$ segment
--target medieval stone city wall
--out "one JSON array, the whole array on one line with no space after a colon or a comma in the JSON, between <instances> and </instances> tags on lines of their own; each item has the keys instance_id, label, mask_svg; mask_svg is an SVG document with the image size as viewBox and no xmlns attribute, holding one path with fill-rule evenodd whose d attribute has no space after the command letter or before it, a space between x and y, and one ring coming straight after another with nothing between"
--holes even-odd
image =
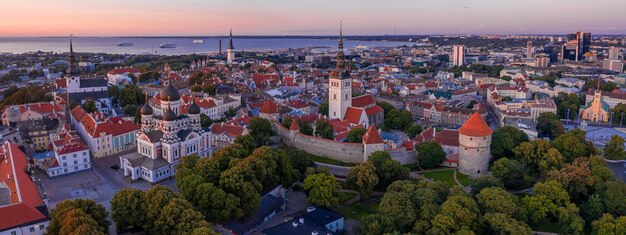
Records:
<instances>
[{"instance_id":1,"label":"medieval stone city wall","mask_svg":"<svg viewBox=\"0 0 626 235\"><path fill-rule=\"evenodd\" d=\"M403 165L412 164L417 163L417 155L415 151L411 150L407 150L403 148L396 148L394 149L386 149L385 152L386 152L390 155L392 159L399 162Z\"/></svg>"},{"instance_id":2,"label":"medieval stone city wall","mask_svg":"<svg viewBox=\"0 0 626 235\"><path fill-rule=\"evenodd\" d=\"M274 130L281 138L284 143L314 155L325 157L336 160L349 163L360 163L364 161L364 147L362 143L352 143L336 142L336 141L307 135L299 133L293 133L288 129L273 120L269 120L273 122Z\"/></svg>"}]
</instances>

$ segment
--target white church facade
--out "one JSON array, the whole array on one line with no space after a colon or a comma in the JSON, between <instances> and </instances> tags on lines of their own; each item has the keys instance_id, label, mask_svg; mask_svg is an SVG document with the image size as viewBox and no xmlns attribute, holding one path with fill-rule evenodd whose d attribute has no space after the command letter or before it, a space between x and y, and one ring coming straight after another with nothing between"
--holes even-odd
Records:
<instances>
[{"instance_id":1,"label":"white church facade","mask_svg":"<svg viewBox=\"0 0 626 235\"><path fill-rule=\"evenodd\" d=\"M147 102L141 109L141 128L137 133L137 153L120 156L120 164L125 177L129 177L133 181L141 179L151 183L155 183L166 180L175 174L175 168L183 156L196 154L201 157L208 157L212 155L211 132L207 129L202 129L200 121L200 108L194 101L184 114L181 110L180 93L169 83L159 94L160 104L160 115L156 115L153 109Z\"/></svg>"}]
</instances>

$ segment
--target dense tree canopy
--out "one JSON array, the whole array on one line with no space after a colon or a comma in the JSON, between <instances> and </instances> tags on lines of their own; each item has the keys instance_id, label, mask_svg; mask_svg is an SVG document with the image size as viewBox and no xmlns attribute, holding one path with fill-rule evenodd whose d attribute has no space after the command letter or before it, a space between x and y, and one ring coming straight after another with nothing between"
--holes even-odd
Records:
<instances>
[{"instance_id":1,"label":"dense tree canopy","mask_svg":"<svg viewBox=\"0 0 626 235\"><path fill-rule=\"evenodd\" d=\"M417 124L414 124L405 130L407 131L405 131L409 138L413 138L422 132L422 126L421 126Z\"/></svg>"},{"instance_id":2,"label":"dense tree canopy","mask_svg":"<svg viewBox=\"0 0 626 235\"><path fill-rule=\"evenodd\" d=\"M579 111L580 106L584 103L584 97L580 98L577 94L573 93L567 94L561 93L555 98L555 102L557 106L557 110L558 116L562 119L568 119L568 111L569 113L569 120L575 120Z\"/></svg>"},{"instance_id":3,"label":"dense tree canopy","mask_svg":"<svg viewBox=\"0 0 626 235\"><path fill-rule=\"evenodd\" d=\"M50 211L50 223L47 229L47 234L62 234L66 235L77 234L88 234L84 232L93 232L96 234L107 234L110 222L106 220L108 214L105 208L92 200L80 199L75 200L66 200L56 205L56 207Z\"/></svg>"},{"instance_id":4,"label":"dense tree canopy","mask_svg":"<svg viewBox=\"0 0 626 235\"><path fill-rule=\"evenodd\" d=\"M379 180L377 186L374 188L381 190L387 189L385 188L395 181L400 180L408 179L409 175L409 169L401 165L398 161L392 160L390 156L387 152L381 151L376 151L369 156L368 161L372 162Z\"/></svg>"},{"instance_id":5,"label":"dense tree canopy","mask_svg":"<svg viewBox=\"0 0 626 235\"><path fill-rule=\"evenodd\" d=\"M319 137L327 139L334 140L334 132L332 126L328 121L323 120L319 120L315 122L316 129L315 127L315 135L319 136Z\"/></svg>"},{"instance_id":6,"label":"dense tree canopy","mask_svg":"<svg viewBox=\"0 0 626 235\"><path fill-rule=\"evenodd\" d=\"M543 112L545 113L541 113L537 119L537 129L541 137L555 138L564 133L565 131L561 121L557 115L553 113L547 112Z\"/></svg>"},{"instance_id":7,"label":"dense tree canopy","mask_svg":"<svg viewBox=\"0 0 626 235\"><path fill-rule=\"evenodd\" d=\"M92 113L98 110L96 106L95 101L93 98L87 98L85 102L82 105L83 110L88 113Z\"/></svg>"},{"instance_id":8,"label":"dense tree canopy","mask_svg":"<svg viewBox=\"0 0 626 235\"><path fill-rule=\"evenodd\" d=\"M566 162L572 162L575 158L580 157L587 157L592 155L596 153L596 149L592 143L585 138L585 132L579 129L574 129L558 137L551 143L553 147L557 149L561 154L565 158Z\"/></svg>"},{"instance_id":9,"label":"dense tree canopy","mask_svg":"<svg viewBox=\"0 0 626 235\"><path fill-rule=\"evenodd\" d=\"M624 145L625 141L621 136L617 135L613 135L610 140L606 145L604 149L604 157L608 159L615 160L622 160L626 159L626 153L624 149Z\"/></svg>"},{"instance_id":10,"label":"dense tree canopy","mask_svg":"<svg viewBox=\"0 0 626 235\"><path fill-rule=\"evenodd\" d=\"M340 187L334 176L328 173L318 173L316 174L312 174L307 176L304 181L304 189L306 190L308 202L314 205L325 207L331 207L339 205L339 199L337 193L337 191Z\"/></svg>"},{"instance_id":11,"label":"dense tree canopy","mask_svg":"<svg viewBox=\"0 0 626 235\"><path fill-rule=\"evenodd\" d=\"M346 138L347 142L356 143L361 143L363 135L365 134L367 130L364 128L353 128L348 132L348 136Z\"/></svg>"},{"instance_id":12,"label":"dense tree canopy","mask_svg":"<svg viewBox=\"0 0 626 235\"><path fill-rule=\"evenodd\" d=\"M613 112L613 116L612 121L614 125L619 125L619 127L622 127L625 123L626 125L626 118L623 117L626 115L626 104L624 103L619 103L610 111Z\"/></svg>"},{"instance_id":13,"label":"dense tree canopy","mask_svg":"<svg viewBox=\"0 0 626 235\"><path fill-rule=\"evenodd\" d=\"M258 117L254 117L256 118L252 118L249 122L248 128L251 136L254 138L256 146L268 145L270 142L270 138L274 133L272 129L272 127L269 121L265 119Z\"/></svg>"},{"instance_id":14,"label":"dense tree canopy","mask_svg":"<svg viewBox=\"0 0 626 235\"><path fill-rule=\"evenodd\" d=\"M142 206L142 202L144 201L144 194L141 190L135 189L124 189L117 192L111 200L111 204L112 218L116 225L118 232L123 231L129 228L140 228L144 225L145 221L143 221L145 212Z\"/></svg>"},{"instance_id":15,"label":"dense tree canopy","mask_svg":"<svg viewBox=\"0 0 626 235\"><path fill-rule=\"evenodd\" d=\"M218 222L241 218L255 212L260 204L261 194L270 190L279 185L289 186L299 175L298 170L294 169L288 155L282 150L261 147L251 152L252 146L251 140L242 137L238 143L221 149L214 153L213 158L199 158L191 156L182 157L182 162L178 165L176 175L177 185L182 195L206 217L210 222ZM215 198L219 198L223 200L215 201Z\"/></svg>"},{"instance_id":16,"label":"dense tree canopy","mask_svg":"<svg viewBox=\"0 0 626 235\"><path fill-rule=\"evenodd\" d=\"M428 141L419 144L416 146L416 150L418 157L418 161L420 165L425 168L433 168L438 166L446 159L446 154L438 143L433 141Z\"/></svg>"},{"instance_id":17,"label":"dense tree canopy","mask_svg":"<svg viewBox=\"0 0 626 235\"><path fill-rule=\"evenodd\" d=\"M506 126L501 128L500 128L493 132L491 144L491 153L494 160L496 160L503 157L512 156L513 152L512 153L513 148L519 145L524 142L528 142L528 137L525 133L520 130L510 126Z\"/></svg>"},{"instance_id":18,"label":"dense tree canopy","mask_svg":"<svg viewBox=\"0 0 626 235\"><path fill-rule=\"evenodd\" d=\"M385 114L384 122L383 125L383 129L388 130L392 129L395 130L407 130L411 125L413 121L412 118L412 113L407 110L403 110L401 111L396 109L392 109L392 110Z\"/></svg>"},{"instance_id":19,"label":"dense tree canopy","mask_svg":"<svg viewBox=\"0 0 626 235\"><path fill-rule=\"evenodd\" d=\"M370 197L374 188L378 183L379 180L376 174L376 170L372 162L368 161L351 168L348 175L347 180L348 186L352 189L359 192L361 200L365 200Z\"/></svg>"}]
</instances>

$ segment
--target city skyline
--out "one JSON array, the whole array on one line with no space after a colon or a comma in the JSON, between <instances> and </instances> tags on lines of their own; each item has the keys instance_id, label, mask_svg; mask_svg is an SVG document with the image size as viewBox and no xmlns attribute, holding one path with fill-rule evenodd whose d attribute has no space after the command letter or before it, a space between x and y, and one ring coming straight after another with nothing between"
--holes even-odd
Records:
<instances>
[{"instance_id":1,"label":"city skyline","mask_svg":"<svg viewBox=\"0 0 626 235\"><path fill-rule=\"evenodd\" d=\"M347 35L385 35L452 34L559 34L584 30L596 34L626 34L626 26L620 25L626 18L620 11L626 7L626 2L617 0L584 1L580 0L565 1L561 0L545 1L541 0L513 1L480 0L474 1L459 0L425 1L391 0L382 5L372 0L359 1L353 0L335 2L328 0L297 2L283 0L265 1L208 1L188 0L172 2L160 0L154 1L81 1L77 0L45 1L30 0L17 2L3 3L6 12L0 16L0 37L15 36L65 36L71 34L78 36L197 36L203 35L214 36L225 35L232 26L234 35L336 35L339 21L343 20Z\"/></svg>"}]
</instances>

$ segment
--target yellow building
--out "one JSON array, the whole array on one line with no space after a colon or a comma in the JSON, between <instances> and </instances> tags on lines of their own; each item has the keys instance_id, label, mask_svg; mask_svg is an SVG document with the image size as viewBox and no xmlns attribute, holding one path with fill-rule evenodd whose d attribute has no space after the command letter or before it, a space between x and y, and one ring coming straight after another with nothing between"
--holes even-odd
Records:
<instances>
[{"instance_id":1,"label":"yellow building","mask_svg":"<svg viewBox=\"0 0 626 235\"><path fill-rule=\"evenodd\" d=\"M596 90L594 94L593 100L580 108L581 112L581 119L596 122L609 122L609 106L604 100L601 94L600 90Z\"/></svg>"}]
</instances>

